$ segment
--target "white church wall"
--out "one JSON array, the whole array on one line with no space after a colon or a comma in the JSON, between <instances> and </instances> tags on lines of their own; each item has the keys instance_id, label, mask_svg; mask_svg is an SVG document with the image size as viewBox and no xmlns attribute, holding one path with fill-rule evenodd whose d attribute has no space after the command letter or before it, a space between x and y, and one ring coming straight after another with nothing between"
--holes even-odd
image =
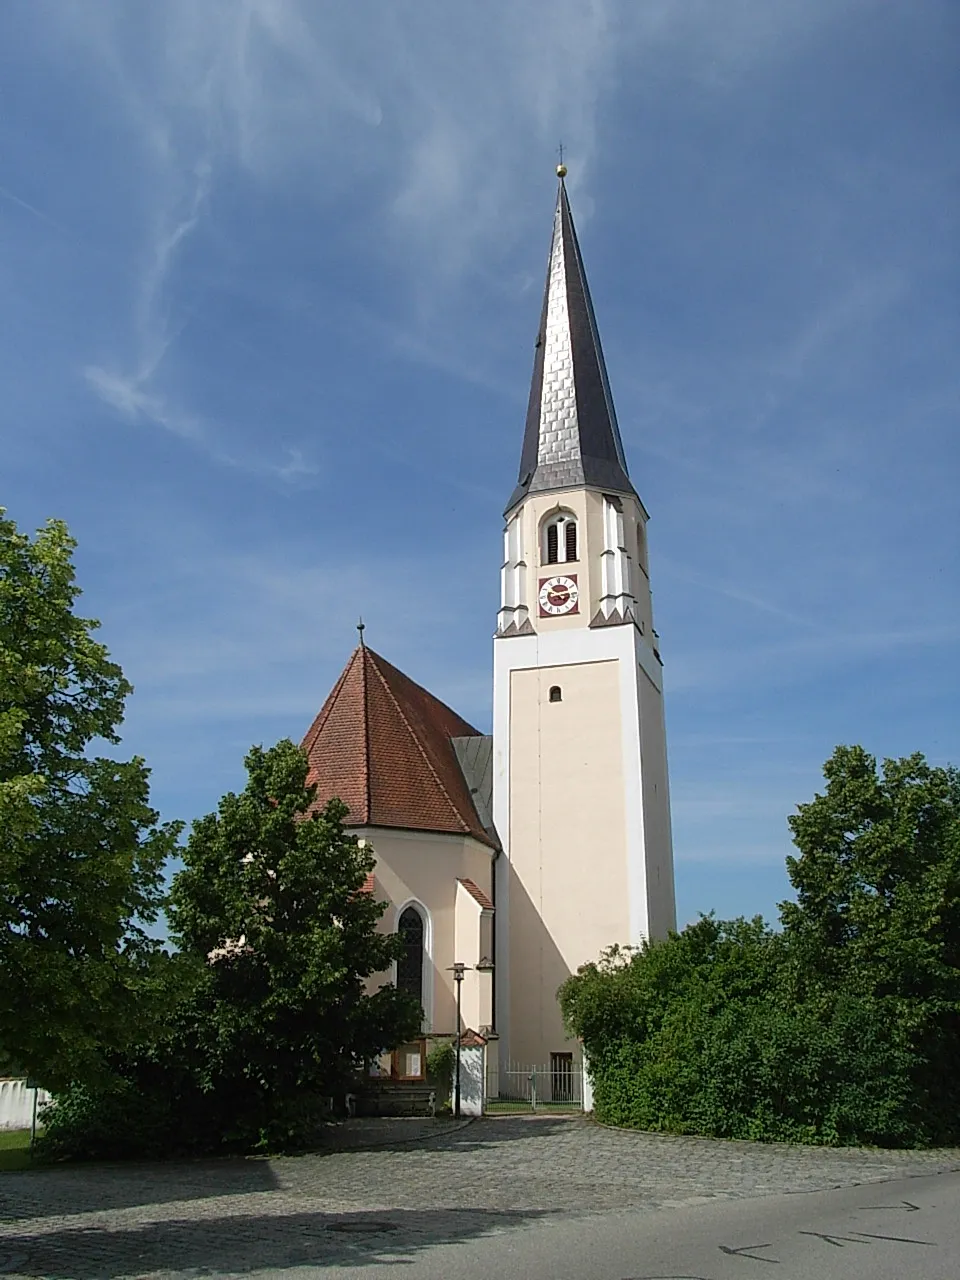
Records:
<instances>
[{"instance_id":1,"label":"white church wall","mask_svg":"<svg viewBox=\"0 0 960 1280\"><path fill-rule=\"evenodd\" d=\"M618 662L605 661L559 667L543 666L511 673L513 736L510 787L515 799L510 820L511 876L510 888L512 969L511 1007L513 1056L524 1063L546 1064L548 1052L576 1051L564 1031L556 994L558 987L584 961L596 958L602 948L629 936L629 902L624 890L624 871L627 859ZM553 684L562 687L562 701L551 704L547 693Z\"/></svg>"},{"instance_id":2,"label":"white church wall","mask_svg":"<svg viewBox=\"0 0 960 1280\"><path fill-rule=\"evenodd\" d=\"M489 927L493 912L483 908L465 886L458 881L456 892L454 948L455 959L467 966L462 985L461 1002L461 1029L487 1027L492 1024L492 973L477 971L476 967L481 960L491 959L489 947L484 952L484 933L489 937Z\"/></svg>"},{"instance_id":3,"label":"white church wall","mask_svg":"<svg viewBox=\"0 0 960 1280\"><path fill-rule=\"evenodd\" d=\"M511 794L515 784L526 797L519 805L533 811L530 817L519 816L520 823L533 822L540 807L572 805L569 797L542 794L523 773L539 749L532 736L521 748L520 738L534 730L523 728L514 695L517 673L557 668L551 682L563 687L577 668L588 670L597 663L614 662L618 673L617 709L609 712L620 725L619 749L622 784L620 799L625 821L618 838L627 842L622 855L593 838L591 845L619 877L615 896L630 914L626 926L604 936L579 934L586 944L579 955L570 955L573 969L615 942L636 944L649 935L660 936L674 923L672 853L669 828L669 795L653 804L666 770L661 686L662 669L647 636L641 636L632 625L590 629L582 625L577 630L547 630L534 635L496 640L494 648L494 819L505 848L497 867L497 976L498 1025L502 1060L519 1060L531 1035L520 1029L527 1024L527 1014L510 1002L533 960L516 919L528 892L514 888L516 872L514 850L525 848ZM651 771L657 780L657 793L648 793L645 813L643 778L647 762L662 761ZM551 851L551 858L560 857L560 865L583 854L564 842L567 852ZM655 900L648 898L648 874L656 885L656 866L660 866L660 896ZM637 728L639 712L647 747L643 760ZM603 809L592 797L583 804L588 812ZM514 777L514 762L521 753L526 761ZM544 991L544 1001L555 1007L554 994ZM650 688L642 706L641 682ZM662 810L660 825L655 827L657 807Z\"/></svg>"},{"instance_id":4,"label":"white church wall","mask_svg":"<svg viewBox=\"0 0 960 1280\"><path fill-rule=\"evenodd\" d=\"M646 846L653 854L646 861L646 889L650 934L654 938L665 938L668 931L676 927L675 891L672 857L672 835L665 733L663 699L641 668L639 680L640 709L643 761L643 798Z\"/></svg>"},{"instance_id":5,"label":"white church wall","mask_svg":"<svg viewBox=\"0 0 960 1280\"><path fill-rule=\"evenodd\" d=\"M462 957L456 954L456 915L459 878L472 879L486 895L493 897L492 874L493 851L470 836L380 828L363 828L353 832L370 841L376 857L375 894L390 903L380 927L390 932L396 927L396 911L411 900L423 904L430 917L429 955L425 959L425 1032L455 1033L456 999L451 965ZM374 991L393 974L375 975L367 984ZM463 996L476 979L490 976L474 974L465 977Z\"/></svg>"}]
</instances>

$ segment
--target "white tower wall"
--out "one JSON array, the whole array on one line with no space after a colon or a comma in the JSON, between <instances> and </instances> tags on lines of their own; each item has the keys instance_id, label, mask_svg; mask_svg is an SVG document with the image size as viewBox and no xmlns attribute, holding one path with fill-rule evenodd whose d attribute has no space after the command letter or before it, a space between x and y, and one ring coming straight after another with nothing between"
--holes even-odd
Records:
<instances>
[{"instance_id":1,"label":"white tower wall","mask_svg":"<svg viewBox=\"0 0 960 1280\"><path fill-rule=\"evenodd\" d=\"M563 1032L556 992L563 980L612 944L632 944L663 936L675 926L671 834L660 658L638 621L595 625L609 576L603 565L603 495L584 490L529 497L517 513L516 527L526 535L516 547L534 566L527 576L534 583L561 568L577 574L581 593L579 613L541 619L534 601L523 602L531 631L494 640L494 821L504 849L498 865L498 1026L504 1058L531 1063L548 1063L550 1053L575 1050ZM578 514L582 540L579 561L568 566L542 565L539 528L558 504ZM624 603L623 580L647 582L627 562L616 582L619 605ZM643 515L637 503L625 499L628 524L642 523ZM634 614L650 618L649 590L644 601L628 600ZM560 702L548 700L553 686L561 690Z\"/></svg>"}]
</instances>

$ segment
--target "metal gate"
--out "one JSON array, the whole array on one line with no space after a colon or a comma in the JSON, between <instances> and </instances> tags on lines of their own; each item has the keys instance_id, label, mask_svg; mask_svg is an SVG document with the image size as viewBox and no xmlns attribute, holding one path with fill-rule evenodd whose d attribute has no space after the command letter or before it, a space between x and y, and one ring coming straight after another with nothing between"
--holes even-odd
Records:
<instances>
[{"instance_id":1,"label":"metal gate","mask_svg":"<svg viewBox=\"0 0 960 1280\"><path fill-rule=\"evenodd\" d=\"M492 1113L513 1111L582 1110L582 1064L569 1053L552 1054L549 1064L534 1066L511 1062L492 1070L487 1069L486 1110Z\"/></svg>"}]
</instances>

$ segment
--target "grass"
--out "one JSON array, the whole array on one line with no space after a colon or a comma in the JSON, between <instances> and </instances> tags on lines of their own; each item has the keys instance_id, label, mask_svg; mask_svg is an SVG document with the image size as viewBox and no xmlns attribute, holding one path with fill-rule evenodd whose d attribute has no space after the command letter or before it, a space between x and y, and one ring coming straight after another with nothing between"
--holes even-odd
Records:
<instances>
[{"instance_id":1,"label":"grass","mask_svg":"<svg viewBox=\"0 0 960 1280\"><path fill-rule=\"evenodd\" d=\"M30 1154L30 1129L9 1131L0 1131L0 1172L28 1169L33 1166Z\"/></svg>"}]
</instances>

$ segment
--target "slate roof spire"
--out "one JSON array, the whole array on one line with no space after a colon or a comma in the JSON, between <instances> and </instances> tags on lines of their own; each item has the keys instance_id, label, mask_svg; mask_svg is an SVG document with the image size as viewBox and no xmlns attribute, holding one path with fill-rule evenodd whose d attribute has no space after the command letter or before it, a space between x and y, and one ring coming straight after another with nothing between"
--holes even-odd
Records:
<instances>
[{"instance_id":1,"label":"slate roof spire","mask_svg":"<svg viewBox=\"0 0 960 1280\"><path fill-rule=\"evenodd\" d=\"M620 493L635 494L628 473L594 313L565 186L566 165L557 166L559 185L547 274L523 444L518 485L507 504L508 511L530 492L588 485Z\"/></svg>"}]
</instances>

